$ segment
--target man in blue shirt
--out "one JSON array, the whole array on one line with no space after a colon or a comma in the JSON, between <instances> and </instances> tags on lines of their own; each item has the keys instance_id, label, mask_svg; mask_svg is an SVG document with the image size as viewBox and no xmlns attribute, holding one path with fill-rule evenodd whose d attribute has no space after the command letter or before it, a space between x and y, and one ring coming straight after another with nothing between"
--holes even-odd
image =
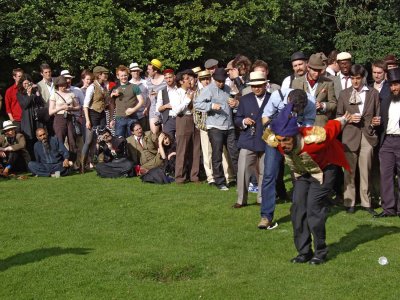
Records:
<instances>
[{"instance_id":1,"label":"man in blue shirt","mask_svg":"<svg viewBox=\"0 0 400 300\"><path fill-rule=\"evenodd\" d=\"M55 137L48 138L47 132L42 128L38 128L36 131L36 136L38 140L34 146L34 152L36 160L29 162L28 167L33 175L41 176L45 177L54 176L55 172L59 171L61 176L65 176L69 174L70 168L69 159L69 153L62 142Z\"/></svg>"},{"instance_id":2,"label":"man in blue shirt","mask_svg":"<svg viewBox=\"0 0 400 300\"><path fill-rule=\"evenodd\" d=\"M294 90L289 88L278 90L273 92L267 104L264 109L262 117L262 121L265 127L272 121L289 102L294 104L294 110L297 114L298 124L300 126L313 126L316 116L315 99L311 94L307 94L302 90ZM266 144L265 146L264 169L264 174L262 184L261 220L258 225L258 229L266 229L271 226L274 214L276 199L276 191L275 193L276 180L279 172L280 164L282 160L282 156L277 149L271 147Z\"/></svg>"}]
</instances>

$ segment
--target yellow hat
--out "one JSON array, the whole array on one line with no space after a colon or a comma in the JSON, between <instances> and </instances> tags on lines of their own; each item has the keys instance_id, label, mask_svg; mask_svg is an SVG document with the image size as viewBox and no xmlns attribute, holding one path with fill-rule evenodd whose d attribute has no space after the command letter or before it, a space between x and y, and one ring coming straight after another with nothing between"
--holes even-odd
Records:
<instances>
[{"instance_id":1,"label":"yellow hat","mask_svg":"<svg viewBox=\"0 0 400 300\"><path fill-rule=\"evenodd\" d=\"M150 63L152 65L158 69L161 69L162 65L162 63L157 59L152 59Z\"/></svg>"}]
</instances>

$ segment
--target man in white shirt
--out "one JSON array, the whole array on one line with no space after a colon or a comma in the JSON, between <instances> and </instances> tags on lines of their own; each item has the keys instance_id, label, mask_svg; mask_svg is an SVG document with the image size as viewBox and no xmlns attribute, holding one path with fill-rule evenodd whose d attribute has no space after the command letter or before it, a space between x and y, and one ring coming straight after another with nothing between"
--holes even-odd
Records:
<instances>
[{"instance_id":1,"label":"man in white shirt","mask_svg":"<svg viewBox=\"0 0 400 300\"><path fill-rule=\"evenodd\" d=\"M341 85L341 90L343 90L352 86L352 82L350 78L350 71L352 64L351 59L352 61L352 57L350 53L346 52L340 52L337 56L337 61L339 65L340 71L337 75L340 79Z\"/></svg>"},{"instance_id":2,"label":"man in white shirt","mask_svg":"<svg viewBox=\"0 0 400 300\"><path fill-rule=\"evenodd\" d=\"M293 70L293 74L291 75L286 77L283 81L281 87L283 89L288 88L292 88L292 83L295 78L303 77L307 70L307 63L308 59L305 55L304 53L299 51L292 54L291 58L291 62Z\"/></svg>"},{"instance_id":3,"label":"man in white shirt","mask_svg":"<svg viewBox=\"0 0 400 300\"><path fill-rule=\"evenodd\" d=\"M176 92L177 96L170 98L171 110L176 116L176 154L175 177L175 182L178 184L184 184L187 178L192 182L199 183L199 177L200 157L201 153L200 148L200 135L199 130L195 126L193 118L193 101L195 93L195 84L196 74L190 69L178 73L176 77L178 88Z\"/></svg>"}]
</instances>

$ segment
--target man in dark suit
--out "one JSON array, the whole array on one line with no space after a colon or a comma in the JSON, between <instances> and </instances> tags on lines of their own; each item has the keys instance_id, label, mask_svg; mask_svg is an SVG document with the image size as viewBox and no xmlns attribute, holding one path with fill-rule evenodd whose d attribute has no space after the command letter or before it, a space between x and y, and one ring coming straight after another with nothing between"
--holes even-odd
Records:
<instances>
[{"instance_id":1,"label":"man in dark suit","mask_svg":"<svg viewBox=\"0 0 400 300\"><path fill-rule=\"evenodd\" d=\"M380 128L380 149L379 153L380 167L381 185L380 187L383 212L374 217L383 217L400 216L400 202L399 194L395 195L394 178L397 172L398 180L398 184L400 184L400 113L400 68L395 68L388 70L388 80L390 85L391 95L388 97L382 99L380 115L381 117L379 130Z\"/></svg>"},{"instance_id":2,"label":"man in dark suit","mask_svg":"<svg viewBox=\"0 0 400 300\"><path fill-rule=\"evenodd\" d=\"M325 65L320 54L314 54L310 56L307 66L307 72L305 76L294 79L292 85L293 89L301 89L317 98L315 103L317 112L314 126L324 126L329 119L335 118L336 112L337 101L334 90L334 82L329 78L321 75L325 67Z\"/></svg>"},{"instance_id":3,"label":"man in dark suit","mask_svg":"<svg viewBox=\"0 0 400 300\"><path fill-rule=\"evenodd\" d=\"M374 82L369 86L372 88L376 88L374 89L378 90L380 96L380 100L391 97L390 85L386 79L387 69L387 65L384 61L380 60L376 61L372 64L372 75Z\"/></svg>"},{"instance_id":4,"label":"man in dark suit","mask_svg":"<svg viewBox=\"0 0 400 300\"><path fill-rule=\"evenodd\" d=\"M237 145L240 149L238 162L237 187L238 198L234 208L240 208L247 205L248 189L251 174L257 174L258 178L258 190L257 203L261 203L261 185L263 176L264 164L264 153L265 145L261 138L263 133L262 118L262 112L270 97L270 93L266 92L266 87L267 81L264 74L260 71L250 72L250 80L248 84L251 88L252 92L240 98L238 109L235 118L235 125L241 129Z\"/></svg>"},{"instance_id":5,"label":"man in dark suit","mask_svg":"<svg viewBox=\"0 0 400 300\"><path fill-rule=\"evenodd\" d=\"M346 126L343 131L342 138L342 143L344 144L346 157L350 165L351 171L344 171L344 204L347 208L348 213L355 213L356 189L359 189L362 208L374 216L376 213L371 206L371 195L370 191L373 150L378 143L378 139L373 120L379 115L380 111L379 91L367 87L364 83L366 71L363 66L356 64L351 67L350 74L352 87L343 90L340 94L337 107L337 116L341 117L347 112L352 114L351 120ZM359 170L360 180L359 187L356 187L355 181L357 166Z\"/></svg>"}]
</instances>

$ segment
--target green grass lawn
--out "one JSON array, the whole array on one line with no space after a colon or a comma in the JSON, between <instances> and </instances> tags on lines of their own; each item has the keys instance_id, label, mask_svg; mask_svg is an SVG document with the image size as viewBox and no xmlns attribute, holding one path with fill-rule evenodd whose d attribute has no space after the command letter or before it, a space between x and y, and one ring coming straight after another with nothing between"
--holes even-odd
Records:
<instances>
[{"instance_id":1,"label":"green grass lawn","mask_svg":"<svg viewBox=\"0 0 400 300\"><path fill-rule=\"evenodd\" d=\"M23 181L13 179L0 181L0 299L395 299L399 299L400 247L400 218L373 219L363 210L350 215L338 209L332 209L327 225L327 241L330 249L328 262L322 266L294 265L288 261L297 254L293 244L288 202L277 205L276 218L280 227L270 231L257 230L259 207L254 205L240 209L230 208L235 202L235 189L223 192L206 185L154 185L141 183L139 179L100 179L93 173L62 178L33 178ZM378 265L379 256L386 256L390 263L385 266ZM255 203L255 194L250 194L250 203Z\"/></svg>"}]
</instances>

